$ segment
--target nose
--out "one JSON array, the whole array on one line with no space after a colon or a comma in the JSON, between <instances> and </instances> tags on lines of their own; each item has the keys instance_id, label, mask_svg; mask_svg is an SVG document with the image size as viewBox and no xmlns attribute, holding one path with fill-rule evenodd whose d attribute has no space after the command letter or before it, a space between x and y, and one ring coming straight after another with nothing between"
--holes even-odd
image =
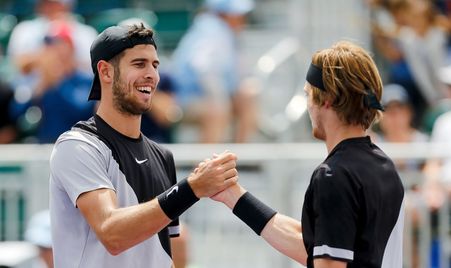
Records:
<instances>
[{"instance_id":1,"label":"nose","mask_svg":"<svg viewBox=\"0 0 451 268\"><path fill-rule=\"evenodd\" d=\"M158 70L154 67L152 66L146 70L145 79L148 80L149 80L155 84L155 85L158 84L160 78Z\"/></svg>"}]
</instances>

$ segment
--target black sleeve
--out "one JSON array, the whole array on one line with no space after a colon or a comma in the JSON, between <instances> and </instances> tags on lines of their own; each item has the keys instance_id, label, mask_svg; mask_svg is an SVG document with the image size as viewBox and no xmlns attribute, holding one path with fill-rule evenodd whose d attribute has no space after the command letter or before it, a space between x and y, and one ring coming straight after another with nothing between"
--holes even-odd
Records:
<instances>
[{"instance_id":1,"label":"black sleeve","mask_svg":"<svg viewBox=\"0 0 451 268\"><path fill-rule=\"evenodd\" d=\"M339 168L333 169L324 164L316 174L313 180L313 203L315 232L314 241L313 258L326 257L346 261L348 262L353 260L354 252L354 243L357 231L357 222L359 207L358 188L353 182L352 178L347 171Z\"/></svg>"}]
</instances>

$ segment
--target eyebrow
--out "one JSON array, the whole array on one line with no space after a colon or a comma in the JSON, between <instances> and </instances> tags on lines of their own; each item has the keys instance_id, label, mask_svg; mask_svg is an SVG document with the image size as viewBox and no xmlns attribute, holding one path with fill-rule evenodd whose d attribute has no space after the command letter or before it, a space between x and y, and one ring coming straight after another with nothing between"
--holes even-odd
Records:
<instances>
[{"instance_id":1,"label":"eyebrow","mask_svg":"<svg viewBox=\"0 0 451 268\"><path fill-rule=\"evenodd\" d=\"M135 58L131 60L131 63L143 62L147 62L150 61L146 58ZM151 62L153 63L151 64L155 64L155 62L158 66L160 63L160 61L159 60L155 60Z\"/></svg>"}]
</instances>

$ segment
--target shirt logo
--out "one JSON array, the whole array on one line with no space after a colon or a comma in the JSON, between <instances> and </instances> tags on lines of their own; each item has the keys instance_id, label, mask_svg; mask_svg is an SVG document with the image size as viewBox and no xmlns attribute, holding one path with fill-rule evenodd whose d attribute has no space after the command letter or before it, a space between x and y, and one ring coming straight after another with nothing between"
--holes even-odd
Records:
<instances>
[{"instance_id":1,"label":"shirt logo","mask_svg":"<svg viewBox=\"0 0 451 268\"><path fill-rule=\"evenodd\" d=\"M136 163L141 165L142 164L146 162L147 161L149 160L147 158L143 160L138 160L135 156L135 159Z\"/></svg>"},{"instance_id":2,"label":"shirt logo","mask_svg":"<svg viewBox=\"0 0 451 268\"><path fill-rule=\"evenodd\" d=\"M178 191L178 186L177 185L173 187L166 195L166 197L167 197L173 193L173 192L177 193Z\"/></svg>"}]
</instances>

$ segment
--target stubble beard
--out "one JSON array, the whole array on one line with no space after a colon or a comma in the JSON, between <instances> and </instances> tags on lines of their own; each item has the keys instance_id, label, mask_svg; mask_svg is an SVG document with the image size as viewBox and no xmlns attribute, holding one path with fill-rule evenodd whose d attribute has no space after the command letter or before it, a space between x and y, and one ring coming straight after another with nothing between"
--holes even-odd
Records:
<instances>
[{"instance_id":1,"label":"stubble beard","mask_svg":"<svg viewBox=\"0 0 451 268\"><path fill-rule=\"evenodd\" d=\"M322 124L318 118L316 118L315 125L312 125L312 133L313 137L319 140L321 140L325 141L325 133L324 128Z\"/></svg>"},{"instance_id":2,"label":"stubble beard","mask_svg":"<svg viewBox=\"0 0 451 268\"><path fill-rule=\"evenodd\" d=\"M141 115L150 109L150 105L144 107L132 99L133 96L127 95L126 87L127 87L120 77L120 72L115 70L115 75L112 87L113 97L113 106L121 113L126 115L130 115L134 116Z\"/></svg>"}]
</instances>

